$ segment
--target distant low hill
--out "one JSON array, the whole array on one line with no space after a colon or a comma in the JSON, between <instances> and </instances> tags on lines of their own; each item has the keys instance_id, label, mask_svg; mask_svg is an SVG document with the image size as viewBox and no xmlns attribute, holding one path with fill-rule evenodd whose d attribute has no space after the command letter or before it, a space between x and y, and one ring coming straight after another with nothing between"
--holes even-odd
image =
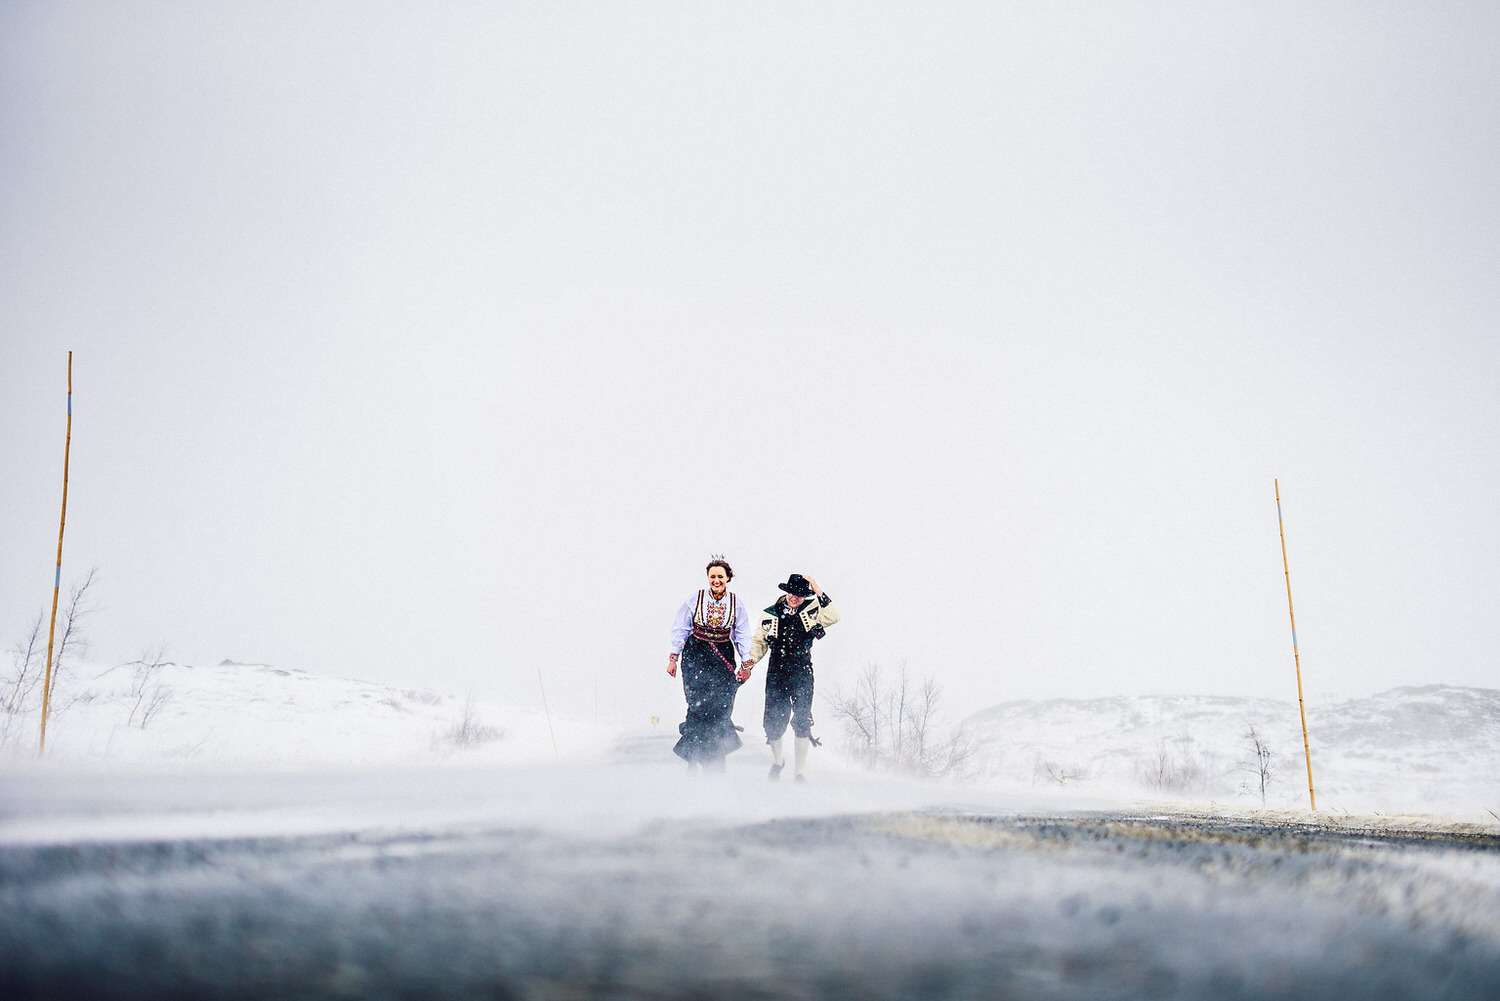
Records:
<instances>
[{"instance_id":1,"label":"distant low hill","mask_svg":"<svg viewBox=\"0 0 1500 1001\"><path fill-rule=\"evenodd\" d=\"M83 671L60 690L48 728L48 760L129 763L174 762L240 766L379 766L449 758L500 763L597 748L607 739L575 721L544 719L541 714L424 688L406 688L227 660L208 667L165 662L148 669L140 665L123 665L101 671ZM0 710L0 762L33 760L37 751L39 689L8 714Z\"/></svg>"},{"instance_id":2,"label":"distant low hill","mask_svg":"<svg viewBox=\"0 0 1500 1001\"><path fill-rule=\"evenodd\" d=\"M1003 702L965 720L976 744L967 770L983 776L1021 782L1091 785L1103 791L1260 804L1255 750L1247 734L1252 726L1271 753L1266 802L1271 807L1306 807L1308 798L1301 729L1295 701L1225 697L1141 696L1077 700ZM1369 697L1307 707L1314 784L1320 810L1500 812L1500 690L1431 685L1397 688Z\"/></svg>"}]
</instances>

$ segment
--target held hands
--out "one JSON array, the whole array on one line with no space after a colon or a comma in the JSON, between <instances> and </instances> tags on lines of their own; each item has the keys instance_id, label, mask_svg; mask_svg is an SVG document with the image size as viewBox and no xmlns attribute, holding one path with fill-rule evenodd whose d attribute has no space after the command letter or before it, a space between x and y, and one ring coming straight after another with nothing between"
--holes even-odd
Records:
<instances>
[{"instance_id":1,"label":"held hands","mask_svg":"<svg viewBox=\"0 0 1500 1001\"><path fill-rule=\"evenodd\" d=\"M745 660L735 672L737 680L742 683L748 680L751 675L751 671L756 661L752 660ZM676 655L671 655L668 660L667 671L668 675L675 678L677 674L678 659Z\"/></svg>"}]
</instances>

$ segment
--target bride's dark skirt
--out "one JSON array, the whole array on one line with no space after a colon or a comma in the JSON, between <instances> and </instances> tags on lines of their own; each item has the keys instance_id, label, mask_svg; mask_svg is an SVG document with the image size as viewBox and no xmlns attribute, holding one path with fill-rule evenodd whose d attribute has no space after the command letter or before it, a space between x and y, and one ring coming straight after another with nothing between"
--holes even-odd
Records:
<instances>
[{"instance_id":1,"label":"bride's dark skirt","mask_svg":"<svg viewBox=\"0 0 1500 1001\"><path fill-rule=\"evenodd\" d=\"M690 637L684 646L680 660L680 667L687 703L687 717L679 728L682 737L672 749L678 756L689 762L708 762L717 760L741 747L742 742L731 718L738 685L730 665L734 662L734 647L731 641L713 645L696 637Z\"/></svg>"}]
</instances>

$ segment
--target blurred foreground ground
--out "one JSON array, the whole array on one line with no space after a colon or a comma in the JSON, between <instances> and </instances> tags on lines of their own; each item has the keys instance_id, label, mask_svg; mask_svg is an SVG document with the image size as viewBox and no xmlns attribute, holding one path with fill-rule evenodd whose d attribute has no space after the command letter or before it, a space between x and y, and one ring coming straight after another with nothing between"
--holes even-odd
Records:
<instances>
[{"instance_id":1,"label":"blurred foreground ground","mask_svg":"<svg viewBox=\"0 0 1500 1001\"><path fill-rule=\"evenodd\" d=\"M1500 837L1494 828L1409 818L1319 818L1310 814L1088 809L1043 811L1011 794L816 772L810 785L770 784L749 757L721 776L691 778L653 754L551 769L234 775L37 772L0 777L0 996L7 998L1165 998L1492 998L1500 995Z\"/></svg>"}]
</instances>

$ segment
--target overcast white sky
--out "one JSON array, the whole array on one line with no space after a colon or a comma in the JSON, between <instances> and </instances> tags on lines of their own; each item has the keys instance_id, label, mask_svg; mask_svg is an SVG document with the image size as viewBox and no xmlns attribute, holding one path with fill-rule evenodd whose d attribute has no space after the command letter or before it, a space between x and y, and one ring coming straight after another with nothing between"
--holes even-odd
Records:
<instances>
[{"instance_id":1,"label":"overcast white sky","mask_svg":"<svg viewBox=\"0 0 1500 1001\"><path fill-rule=\"evenodd\" d=\"M1159 692L1296 695L1272 481L1280 477L1306 683L1320 698L1432 682L1500 687L1500 278L1500 8L1488 3L1331 4L23 3L0 4L0 636L8 645L50 598L61 482L67 350L74 350L75 417L64 580L101 568L94 657L116 663L161 640L180 661L238 660L528 700L543 670L555 711L624 715L681 708L662 670L667 623L716 550L729 554L745 599L765 605L791 570L817 576L847 616L816 652L823 685L873 661L937 675L964 712L1013 697Z\"/></svg>"}]
</instances>

